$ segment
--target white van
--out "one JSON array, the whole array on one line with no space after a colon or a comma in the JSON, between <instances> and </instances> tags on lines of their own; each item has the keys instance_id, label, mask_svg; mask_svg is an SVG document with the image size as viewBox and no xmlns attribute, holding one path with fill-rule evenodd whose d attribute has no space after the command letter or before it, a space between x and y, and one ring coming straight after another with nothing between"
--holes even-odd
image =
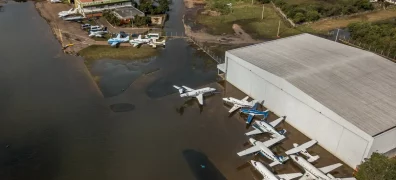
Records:
<instances>
[{"instance_id":1,"label":"white van","mask_svg":"<svg viewBox=\"0 0 396 180\"><path fill-rule=\"evenodd\" d=\"M91 32L101 31L102 29L102 27L100 26L91 26L90 29Z\"/></svg>"}]
</instances>

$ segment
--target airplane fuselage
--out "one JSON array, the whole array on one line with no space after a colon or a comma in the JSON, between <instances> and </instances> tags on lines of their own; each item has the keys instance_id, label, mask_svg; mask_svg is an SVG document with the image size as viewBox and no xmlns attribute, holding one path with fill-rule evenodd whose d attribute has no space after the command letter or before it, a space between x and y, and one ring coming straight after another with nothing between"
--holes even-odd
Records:
<instances>
[{"instance_id":1,"label":"airplane fuselage","mask_svg":"<svg viewBox=\"0 0 396 180\"><path fill-rule=\"evenodd\" d=\"M180 94L181 97L195 97L199 95L200 94L212 93L216 91L216 89L208 87L204 87L206 88L203 88L187 92Z\"/></svg>"},{"instance_id":2,"label":"airplane fuselage","mask_svg":"<svg viewBox=\"0 0 396 180\"><path fill-rule=\"evenodd\" d=\"M260 115L265 116L269 113L265 111L261 111L249 109L242 109L241 112L245 114L252 115Z\"/></svg>"},{"instance_id":3,"label":"airplane fuselage","mask_svg":"<svg viewBox=\"0 0 396 180\"><path fill-rule=\"evenodd\" d=\"M255 161L252 160L251 162L254 167L263 175L263 180L279 180L274 174L265 167L262 163Z\"/></svg>"},{"instance_id":4,"label":"airplane fuselage","mask_svg":"<svg viewBox=\"0 0 396 180\"><path fill-rule=\"evenodd\" d=\"M255 139L250 138L249 140L253 146L254 145L260 147L260 154L261 154L272 161L277 162L281 164L282 164L278 159L274 153L267 147L262 142L254 140Z\"/></svg>"},{"instance_id":5,"label":"airplane fuselage","mask_svg":"<svg viewBox=\"0 0 396 180\"><path fill-rule=\"evenodd\" d=\"M327 176L317 168L315 167L310 163L303 158L299 156L294 155L290 155L291 159L304 169L307 172L312 176L317 179L320 180L328 180L333 179Z\"/></svg>"},{"instance_id":6,"label":"airplane fuselage","mask_svg":"<svg viewBox=\"0 0 396 180\"><path fill-rule=\"evenodd\" d=\"M248 102L239 100L232 97L228 97L230 98L223 98L223 100L229 103L236 104L242 107L251 107L251 104Z\"/></svg>"},{"instance_id":7,"label":"airplane fuselage","mask_svg":"<svg viewBox=\"0 0 396 180\"><path fill-rule=\"evenodd\" d=\"M272 134L279 134L277 130L269 124L268 123L264 121L260 121L258 124L259 128L260 128Z\"/></svg>"}]
</instances>

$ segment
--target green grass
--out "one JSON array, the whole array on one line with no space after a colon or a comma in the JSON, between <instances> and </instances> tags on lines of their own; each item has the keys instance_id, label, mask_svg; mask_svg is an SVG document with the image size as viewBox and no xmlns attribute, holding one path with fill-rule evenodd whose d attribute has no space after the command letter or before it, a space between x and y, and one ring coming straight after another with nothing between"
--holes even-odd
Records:
<instances>
[{"instance_id":1,"label":"green grass","mask_svg":"<svg viewBox=\"0 0 396 180\"><path fill-rule=\"evenodd\" d=\"M129 47L119 47L117 48L109 46L93 45L79 51L79 55L83 57L85 59L85 63L88 68L90 68L92 63L96 60L101 59L107 58L114 59L129 60L133 60L151 57L157 55L159 51L160 50L147 46L143 46L139 48Z\"/></svg>"},{"instance_id":2,"label":"green grass","mask_svg":"<svg viewBox=\"0 0 396 180\"><path fill-rule=\"evenodd\" d=\"M207 29L208 33L216 35L227 34L231 35L235 33L232 27L233 23L240 25L244 31L251 35L255 39L272 39L277 38L277 32L278 24L281 19L280 18L270 4L265 5L264 19L261 19L262 9L262 5L251 5L247 3L239 4L234 6L232 13L226 15L214 16L202 15L198 15L197 19L198 23L204 25ZM280 37L284 37L293 35L301 33L296 29L290 28L281 20L280 31Z\"/></svg>"},{"instance_id":3,"label":"green grass","mask_svg":"<svg viewBox=\"0 0 396 180\"><path fill-rule=\"evenodd\" d=\"M95 40L96 41L106 41L111 38L111 35L109 34L105 34L104 37L92 37L91 39Z\"/></svg>"}]
</instances>

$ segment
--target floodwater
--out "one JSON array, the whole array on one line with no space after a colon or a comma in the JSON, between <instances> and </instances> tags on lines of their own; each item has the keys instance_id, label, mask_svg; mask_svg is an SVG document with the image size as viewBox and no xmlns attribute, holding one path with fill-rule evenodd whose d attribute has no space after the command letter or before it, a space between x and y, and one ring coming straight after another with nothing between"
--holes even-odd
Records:
<instances>
[{"instance_id":1,"label":"floodwater","mask_svg":"<svg viewBox=\"0 0 396 180\"><path fill-rule=\"evenodd\" d=\"M170 85L175 84L184 84L193 88L215 81L216 73L214 66L207 67L204 59L182 39L172 39L158 57L136 63L113 60L98 61L96 72L106 74L102 79L104 84L101 88L110 98L104 98L84 64L81 58L63 54L60 45L53 35L47 23L39 16L32 2L22 3L9 2L0 14L0 85L0 180L14 179L19 180L33 179L48 180L93 179L97 180L106 179L116 180L121 179L170 179L174 180L205 179L252 179L249 170L236 171L237 166L245 162L235 154L246 140L244 125L228 115L227 110L223 105L220 94L205 99L206 106L200 109L194 101L187 103L177 95ZM182 30L181 20L183 7L183 1L173 1L171 19L165 26L170 30ZM217 82L209 85L221 89Z\"/></svg>"},{"instance_id":2,"label":"floodwater","mask_svg":"<svg viewBox=\"0 0 396 180\"><path fill-rule=\"evenodd\" d=\"M216 67L213 60L208 56L201 56L199 51L194 48L184 39L171 39L167 41L166 48L160 48L160 52L158 56L147 59L128 61L106 59L98 61L92 65L92 70L93 75L102 77L99 83L99 86L105 97L110 97L118 95L122 93L138 78L143 74L155 71L156 73L152 75L157 77L156 81L152 82L146 90L147 95L152 98L159 98L170 94L174 92L172 85L178 85L182 84L194 87L201 86L210 82L214 82L217 75ZM184 34L184 26L182 21L184 10L184 6L183 1L173 1L169 15L169 19L165 24L164 31L168 34Z\"/></svg>"}]
</instances>

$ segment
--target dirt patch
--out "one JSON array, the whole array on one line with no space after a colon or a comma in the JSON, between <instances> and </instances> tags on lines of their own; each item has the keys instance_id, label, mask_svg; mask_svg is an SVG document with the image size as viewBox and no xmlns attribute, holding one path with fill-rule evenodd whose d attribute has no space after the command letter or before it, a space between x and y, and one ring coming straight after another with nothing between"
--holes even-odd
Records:
<instances>
[{"instance_id":1,"label":"dirt patch","mask_svg":"<svg viewBox=\"0 0 396 180\"><path fill-rule=\"evenodd\" d=\"M219 16L222 14L220 12L209 10L205 10L202 12L200 13L204 15L215 16Z\"/></svg>"},{"instance_id":2,"label":"dirt patch","mask_svg":"<svg viewBox=\"0 0 396 180\"><path fill-rule=\"evenodd\" d=\"M184 3L187 8L194 8L196 4L197 5L204 5L206 4L205 0L184 0Z\"/></svg>"},{"instance_id":3,"label":"dirt patch","mask_svg":"<svg viewBox=\"0 0 396 180\"><path fill-rule=\"evenodd\" d=\"M255 40L240 27L239 25L235 24L234 23L233 28L235 32L232 36L232 34L224 35L214 35L210 34L206 31L204 27L200 28L196 28L195 26L199 26L200 25L196 23L196 18L199 13L199 11L203 9L203 5L198 6L198 5L193 6L193 8L188 8L192 6L190 6L186 4L186 8L187 8L185 16L183 18L183 22L185 29L185 34L190 37L195 41L207 43L226 44L251 44L261 42L256 40ZM204 13L208 13L209 11L205 10L207 12L203 11Z\"/></svg>"},{"instance_id":4,"label":"dirt patch","mask_svg":"<svg viewBox=\"0 0 396 180\"><path fill-rule=\"evenodd\" d=\"M47 21L56 37L62 45L62 47L68 44L74 44L64 50L66 51L64 52L74 54L82 49L83 49L94 43L95 41L89 38L87 32L82 30L79 23L65 21L57 16L60 11L66 11L73 7L69 6L71 5L60 3L56 3L54 4L47 1L37 2L36 1L35 6L42 17Z\"/></svg>"}]
</instances>

